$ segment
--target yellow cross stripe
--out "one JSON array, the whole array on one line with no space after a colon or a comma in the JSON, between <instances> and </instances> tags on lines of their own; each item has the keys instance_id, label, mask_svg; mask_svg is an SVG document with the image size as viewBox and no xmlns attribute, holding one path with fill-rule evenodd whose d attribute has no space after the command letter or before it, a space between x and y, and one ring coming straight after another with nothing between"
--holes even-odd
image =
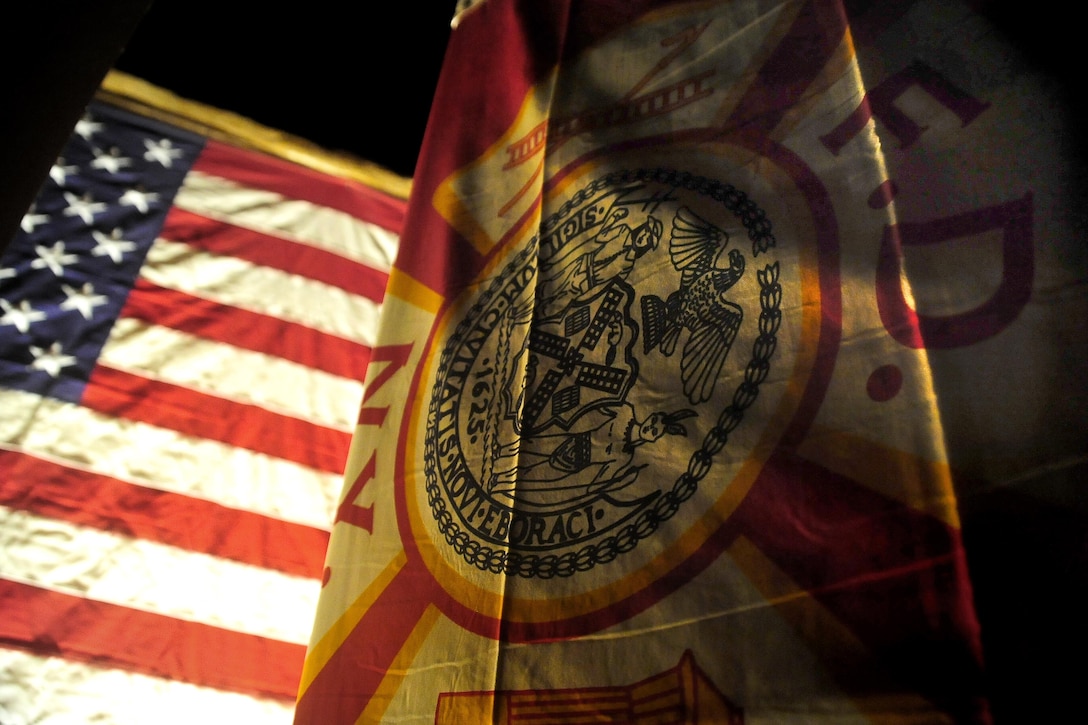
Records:
<instances>
[{"instance_id":1,"label":"yellow cross stripe","mask_svg":"<svg viewBox=\"0 0 1088 725\"><path fill-rule=\"evenodd\" d=\"M932 516L953 527L959 528L960 524L950 466L943 462L927 460L908 452L892 448L857 435L815 426L798 448L798 453L803 457L885 496Z\"/></svg>"},{"instance_id":2,"label":"yellow cross stripe","mask_svg":"<svg viewBox=\"0 0 1088 725\"><path fill-rule=\"evenodd\" d=\"M348 608L344 612L317 643L310 647L305 660L299 688L298 699L300 699L316 677L355 628L365 614L407 562L407 558L403 550L393 560Z\"/></svg>"}]
</instances>

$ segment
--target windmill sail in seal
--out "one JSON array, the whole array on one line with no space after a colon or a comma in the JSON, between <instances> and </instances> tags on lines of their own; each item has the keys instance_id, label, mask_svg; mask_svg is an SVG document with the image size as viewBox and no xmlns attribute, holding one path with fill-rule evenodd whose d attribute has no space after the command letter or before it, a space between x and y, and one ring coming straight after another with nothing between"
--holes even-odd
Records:
<instances>
[{"instance_id":1,"label":"windmill sail in seal","mask_svg":"<svg viewBox=\"0 0 1088 725\"><path fill-rule=\"evenodd\" d=\"M642 296L641 305L645 330L644 349L647 354L656 349L668 357L673 354L682 333L687 330L688 336L682 350L680 367L684 393L693 404L709 400L742 321L744 312L740 306L728 300L725 295L741 278L745 270L745 258L739 250L728 250L728 267L719 266L719 259L730 241L727 233L699 216L688 207L681 207L673 218L669 254L673 265L681 274L681 286L665 299L652 295Z\"/></svg>"}]
</instances>

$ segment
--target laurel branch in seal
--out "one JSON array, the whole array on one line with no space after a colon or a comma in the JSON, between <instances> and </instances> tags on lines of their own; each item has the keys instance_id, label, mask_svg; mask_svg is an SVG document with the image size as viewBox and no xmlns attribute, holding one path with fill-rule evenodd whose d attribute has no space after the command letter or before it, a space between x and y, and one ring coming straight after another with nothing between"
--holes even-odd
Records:
<instances>
[{"instance_id":1,"label":"laurel branch in seal","mask_svg":"<svg viewBox=\"0 0 1088 725\"><path fill-rule=\"evenodd\" d=\"M760 386L768 374L780 327L782 292L777 261L757 271L760 305L757 335L752 346L752 355L730 400L689 460L686 470L642 512L615 532L576 550L557 554L524 553L508 549L494 549L474 539L457 524L443 497L434 463L438 458L434 437L429 429L425 445L426 496L440 534L451 548L468 563L482 571L528 578L568 577L606 563L631 550L673 516L694 493L747 410L757 399ZM544 234L559 226L576 206L604 190L629 183L648 182L705 195L722 204L746 228L755 257L776 244L767 215L746 194L729 184L685 172L663 169L617 171L594 180L577 192L541 225ZM489 305L492 298L500 293L506 281L503 274L496 277L468 311L440 357L439 370L447 369L458 339L466 334L475 318ZM507 269L519 268L537 254L537 235L509 262ZM436 381L429 407L429 421L437 417L440 379Z\"/></svg>"}]
</instances>

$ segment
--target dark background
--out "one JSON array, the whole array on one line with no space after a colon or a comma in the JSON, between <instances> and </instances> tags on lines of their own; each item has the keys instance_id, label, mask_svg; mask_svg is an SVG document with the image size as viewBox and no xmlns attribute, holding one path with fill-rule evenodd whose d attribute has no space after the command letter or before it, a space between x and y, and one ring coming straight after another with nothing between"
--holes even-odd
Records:
<instances>
[{"instance_id":1,"label":"dark background","mask_svg":"<svg viewBox=\"0 0 1088 725\"><path fill-rule=\"evenodd\" d=\"M264 125L298 136L332 151L344 151L407 177L412 176L450 31L456 0L399 1L376 3L307 1L282 5L221 0L154 0L116 61L116 68L187 98L242 115Z\"/></svg>"},{"instance_id":2,"label":"dark background","mask_svg":"<svg viewBox=\"0 0 1088 725\"><path fill-rule=\"evenodd\" d=\"M5 42L0 42L0 171L0 251L6 245L81 113L111 66L191 100L241 115L334 151L345 152L405 177L412 177L449 36L456 0L394 0L375 4L310 0L285 7L251 0L110 0L92 3L69 0L39 0L8 11ZM977 0L974 5L1051 80L1069 89L1070 106L1079 109L1082 80L1079 25L1055 12L1025 12L1022 3ZM900 5L903 0L842 0L849 15ZM1071 151L1085 158L1085 137L1071 139Z\"/></svg>"},{"instance_id":3,"label":"dark background","mask_svg":"<svg viewBox=\"0 0 1088 725\"><path fill-rule=\"evenodd\" d=\"M6 248L50 167L105 75L113 67L187 99L232 112L336 152L344 152L408 178L413 174L449 36L457 0L394 0L390 3L357 3L310 0L285 6L249 0L110 0L92 3L73 0L40 0L9 9L0 30L0 254Z\"/></svg>"}]
</instances>

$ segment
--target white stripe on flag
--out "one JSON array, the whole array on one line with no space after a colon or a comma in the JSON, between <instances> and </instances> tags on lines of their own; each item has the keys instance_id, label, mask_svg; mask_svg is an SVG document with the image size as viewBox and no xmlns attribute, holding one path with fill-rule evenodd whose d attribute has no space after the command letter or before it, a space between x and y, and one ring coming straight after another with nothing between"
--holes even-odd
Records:
<instances>
[{"instance_id":1,"label":"white stripe on flag","mask_svg":"<svg viewBox=\"0 0 1088 725\"><path fill-rule=\"evenodd\" d=\"M42 657L15 650L0 648L0 721L6 725L80 725L91 723L98 725L185 725L223 723L263 725L287 725L292 721L293 705L171 680L70 661L56 657ZM214 720L208 721L209 714L214 714Z\"/></svg>"},{"instance_id":2,"label":"white stripe on flag","mask_svg":"<svg viewBox=\"0 0 1088 725\"><path fill-rule=\"evenodd\" d=\"M333 252L383 271L390 271L396 253L398 236L392 232L339 211L300 200L286 198L274 192L247 188L229 180L191 170L174 200L175 206L203 216L226 220L231 224L283 237Z\"/></svg>"},{"instance_id":3,"label":"white stripe on flag","mask_svg":"<svg viewBox=\"0 0 1088 725\"><path fill-rule=\"evenodd\" d=\"M179 331L146 323L138 319L121 317L114 326L99 358L100 363L117 369L243 402L254 404L270 410L306 419L312 422L350 432L354 429L363 390L362 383L330 374L279 358L204 339Z\"/></svg>"},{"instance_id":4,"label":"white stripe on flag","mask_svg":"<svg viewBox=\"0 0 1088 725\"><path fill-rule=\"evenodd\" d=\"M319 471L277 458L209 440L184 436L174 431L134 421L113 418L76 405L15 390L0 390L0 444L47 458L58 459L95 472L210 501L275 518L329 530L343 481L341 475Z\"/></svg>"},{"instance_id":5,"label":"white stripe on flag","mask_svg":"<svg viewBox=\"0 0 1088 725\"><path fill-rule=\"evenodd\" d=\"M319 582L135 538L71 524L0 506L0 568L3 578L64 593L302 645L308 641L312 616L320 588ZM253 608L253 601L276 602L276 607Z\"/></svg>"},{"instance_id":6,"label":"white stripe on flag","mask_svg":"<svg viewBox=\"0 0 1088 725\"><path fill-rule=\"evenodd\" d=\"M350 294L338 288L295 275L251 264L239 259L214 255L189 246L159 238L151 248L141 272L142 277L155 284L227 305L257 312L300 324L369 346L373 346L380 305L366 298Z\"/></svg>"}]
</instances>

